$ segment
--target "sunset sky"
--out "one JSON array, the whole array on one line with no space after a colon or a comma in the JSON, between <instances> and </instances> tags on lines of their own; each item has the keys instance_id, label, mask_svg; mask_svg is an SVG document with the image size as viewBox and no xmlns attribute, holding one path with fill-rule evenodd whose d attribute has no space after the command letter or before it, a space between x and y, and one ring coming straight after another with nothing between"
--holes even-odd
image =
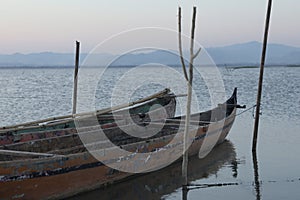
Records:
<instances>
[{"instance_id":1,"label":"sunset sky","mask_svg":"<svg viewBox=\"0 0 300 200\"><path fill-rule=\"evenodd\" d=\"M82 52L89 52L98 44L112 36L132 29L144 27L160 27L177 31L177 9L180 4L182 8L183 22L183 33L189 35L192 6L197 6L197 27L196 40L206 47L221 46L252 41L262 41L267 0L190 0L186 1L170 0L84 0L0 0L0 24L1 28L0 41L0 54L23 53L31 53L48 51L55 52L74 52L74 40L80 40L82 45ZM273 6L269 41L273 43L280 43L300 47L300 0L273 0ZM175 49L177 41L171 38L163 41L166 48ZM108 53L117 53L119 48L117 43L104 50ZM137 40L142 40L150 36L141 34ZM129 42L135 42L136 37L129 38Z\"/></svg>"}]
</instances>

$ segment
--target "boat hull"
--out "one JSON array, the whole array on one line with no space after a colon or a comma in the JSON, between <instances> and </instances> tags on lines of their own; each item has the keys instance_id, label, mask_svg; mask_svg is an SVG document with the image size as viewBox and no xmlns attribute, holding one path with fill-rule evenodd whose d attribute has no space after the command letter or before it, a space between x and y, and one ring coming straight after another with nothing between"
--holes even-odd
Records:
<instances>
[{"instance_id":1,"label":"boat hull","mask_svg":"<svg viewBox=\"0 0 300 200\"><path fill-rule=\"evenodd\" d=\"M101 140L95 143L89 143L84 145L75 143L80 141L77 134L60 137L46 138L21 144L7 145L4 149L0 150L2 154L0 158L0 199L55 199L69 197L87 191L113 184L121 181L125 181L140 174L151 172L161 169L181 159L183 152L184 121L185 116L164 120L162 130L152 137L140 138L130 137L121 131L120 127L112 127L108 132L115 135L112 137L115 143L112 147L108 145L111 139ZM236 88L233 95L223 104L209 111L196 114L191 116L190 129L188 136L188 156L198 155L201 157L210 151L214 147L223 142L228 134L235 120L237 106L236 93ZM100 161L94 158L91 152L87 151L89 145L99 148L102 156ZM130 166L132 171L124 170L114 170L124 168L114 168L111 166L128 166L128 164L135 164ZM124 149L128 152L128 156L121 156L118 153L118 148ZM28 158L14 158L15 155L2 155L6 153L9 154L15 153L19 156L23 156L27 154ZM140 128L143 129L141 133L147 132L149 129L147 125L142 123ZM41 155L41 157L29 158L33 152ZM149 155L146 159L138 156L145 152ZM48 154L53 155L48 158ZM97 132L91 132L92 135Z\"/></svg>"},{"instance_id":2,"label":"boat hull","mask_svg":"<svg viewBox=\"0 0 300 200\"><path fill-rule=\"evenodd\" d=\"M53 199L69 197L80 193L113 184L117 182L124 181L135 176L135 174L121 172L114 170L98 161L87 152L76 154L66 157L54 157L37 160L36 162L29 160L17 162L13 161L0 165L0 175L10 175L10 179L6 179L2 178L0 182L0 199L10 199L14 198L25 199ZM225 121L211 124L207 127L199 127L196 131L196 135L189 148L189 156L197 155L204 141L209 143L212 138L213 139L216 133L220 133L219 137L214 146L224 141L234 121L236 109L235 108L231 115L227 117ZM150 151L154 149L158 146L163 146L168 144L170 140L166 139L165 141L152 141L147 144L147 149ZM155 164L164 163L164 158L169 155L161 155L153 158L162 158L155 161ZM174 151L178 151L178 149L174 149Z\"/></svg>"}]
</instances>

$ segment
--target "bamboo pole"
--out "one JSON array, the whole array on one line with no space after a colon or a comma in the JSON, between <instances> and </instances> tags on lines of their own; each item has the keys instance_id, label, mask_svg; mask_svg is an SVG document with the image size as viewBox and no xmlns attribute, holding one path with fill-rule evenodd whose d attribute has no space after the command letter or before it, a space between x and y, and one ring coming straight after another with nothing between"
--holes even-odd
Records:
<instances>
[{"instance_id":1,"label":"bamboo pole","mask_svg":"<svg viewBox=\"0 0 300 200\"><path fill-rule=\"evenodd\" d=\"M252 152L256 152L257 142L258 130L260 113L261 99L262 90L263 82L264 67L265 63L265 58L267 45L269 28L271 11L272 5L272 0L269 0L268 2L268 6L267 10L265 26L264 36L262 53L260 69L259 81L258 86L258 90L256 107L255 120L253 136Z\"/></svg>"},{"instance_id":2,"label":"bamboo pole","mask_svg":"<svg viewBox=\"0 0 300 200\"><path fill-rule=\"evenodd\" d=\"M74 80L73 97L73 106L72 113L73 115L76 114L77 98L77 91L78 75L79 59L79 52L80 46L80 42L76 41L76 46L75 63Z\"/></svg>"}]
</instances>

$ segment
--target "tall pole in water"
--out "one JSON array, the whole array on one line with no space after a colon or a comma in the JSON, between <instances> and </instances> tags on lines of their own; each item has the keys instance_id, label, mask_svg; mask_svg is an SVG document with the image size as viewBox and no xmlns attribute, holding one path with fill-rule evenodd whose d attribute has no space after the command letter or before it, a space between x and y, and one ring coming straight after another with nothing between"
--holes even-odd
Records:
<instances>
[{"instance_id":1,"label":"tall pole in water","mask_svg":"<svg viewBox=\"0 0 300 200\"><path fill-rule=\"evenodd\" d=\"M75 63L74 79L73 96L73 108L72 113L73 115L76 114L77 98L77 91L78 75L79 59L79 52L80 46L80 42L76 41L76 46Z\"/></svg>"},{"instance_id":2,"label":"tall pole in water","mask_svg":"<svg viewBox=\"0 0 300 200\"><path fill-rule=\"evenodd\" d=\"M254 127L253 138L252 151L255 152L256 152L257 142L258 130L260 113L261 99L262 88L263 82L263 75L264 71L265 59L267 44L268 39L269 25L271 12L272 4L272 0L268 0L268 5L266 17L265 28L263 44L262 55L261 60L260 71L258 87L257 101L256 105L255 122Z\"/></svg>"},{"instance_id":3,"label":"tall pole in water","mask_svg":"<svg viewBox=\"0 0 300 200\"><path fill-rule=\"evenodd\" d=\"M187 169L188 165L188 154L189 132L190 120L191 106L192 94L193 72L193 67L194 59L197 57L201 50L201 47L195 54L194 51L194 41L195 35L196 13L196 7L193 7L192 24L191 30L190 47L189 73L187 73L182 51L181 29L181 7L179 7L178 10L178 32L179 50L182 67L186 81L188 90L187 106L186 109L185 127L183 139L183 159L182 163L183 191L183 199L185 199L187 195L188 187L187 189L188 181L188 173Z\"/></svg>"}]
</instances>

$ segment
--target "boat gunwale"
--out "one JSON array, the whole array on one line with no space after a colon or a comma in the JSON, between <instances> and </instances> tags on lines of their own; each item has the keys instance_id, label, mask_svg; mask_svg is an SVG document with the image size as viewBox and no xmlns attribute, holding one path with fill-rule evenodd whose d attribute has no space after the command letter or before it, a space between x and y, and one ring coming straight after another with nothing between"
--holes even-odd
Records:
<instances>
[{"instance_id":1,"label":"boat gunwale","mask_svg":"<svg viewBox=\"0 0 300 200\"><path fill-rule=\"evenodd\" d=\"M27 161L31 162L33 160L46 161L44 160L51 159L59 159L63 160L65 159L69 159L75 156L76 157L89 153L88 151L84 151L86 152L81 152L73 154L65 155L62 156L64 157L59 157L53 156L53 157L33 158L20 160L0 161L0 164L7 164L11 163L22 162ZM227 124L232 125L234 121L236 113L236 107L234 107L231 111L230 115L226 116L222 119L218 121L213 121L208 124L204 126L198 126L198 128L196 129L190 130L193 131L198 130L201 128L205 127L210 126L224 120L224 124L227 120ZM147 140L142 140L144 141L135 142L124 145L119 145L124 148L125 146L134 145L132 144L136 145L143 144L147 142ZM158 140L159 140L162 138L169 137L173 137L173 134L168 134L170 135L165 135L160 137L149 139L152 142ZM46 138L44 139L40 139L43 140L48 140L51 138ZM32 141L27 141L29 142L24 142L25 144L27 143L34 142ZM227 101L232 98L232 97L228 99L224 104L226 104ZM104 141L98 141L101 142L106 142ZM77 136L79 135L75 134L73 134ZM111 148L116 148L115 146ZM59 156L60 156L60 154L56 154ZM66 136L62 136L60 137L64 137ZM207 112L209 111L204 111ZM196 113L199 114L201 113ZM125 125L128 126L130 125ZM223 126L222 129L224 128ZM66 135L69 136L71 135Z\"/></svg>"},{"instance_id":2,"label":"boat gunwale","mask_svg":"<svg viewBox=\"0 0 300 200\"><path fill-rule=\"evenodd\" d=\"M95 116L100 116L103 114L110 114L114 116L115 114L114 112L124 111L124 110L137 108L145 103L149 103L153 101L157 101L157 99L161 99L165 97L169 97L171 102L171 99L175 98L174 94L172 93L171 92L169 88L167 88L157 93L147 97L128 103L127 106L120 108L114 110L113 107L110 108L106 108L94 111L84 113L80 113L72 115L68 115L56 117L49 118L40 120L23 123L18 124L10 126L4 126L0 127L0 135L7 132L12 131L26 129L44 127L51 126L54 124L50 122L52 122L62 124L70 122L75 119L77 120L78 118L83 119ZM35 124L34 126L30 126L30 124ZM48 122L47 124L43 124L41 123L45 123ZM116 116L118 115L117 113Z\"/></svg>"},{"instance_id":3,"label":"boat gunwale","mask_svg":"<svg viewBox=\"0 0 300 200\"><path fill-rule=\"evenodd\" d=\"M97 132L101 126L102 125L95 125L97 126L85 127L80 128L81 133L72 133L64 135L50 137L33 140L9 144L0 146L0 149L7 149L10 147L32 143L43 141L45 141L58 138L70 137L79 136L80 138L80 135L89 134ZM180 125L181 128L185 128L183 126L185 122L184 119L178 119L178 117L173 117L175 118L164 119L151 122L151 126L155 126L159 127L164 126L176 126ZM190 124L190 130L197 129L201 127L207 127L225 119L230 118L230 116L223 116L225 117L220 120L216 121L191 121L192 124ZM133 125L131 124L124 124L126 125L121 125L117 127L109 127L104 130L110 132L108 131L115 129L115 128L126 129L126 127L129 127ZM212 112L215 110L220 108L220 106L218 106L214 108L213 109L197 113L192 114L192 116L201 116L201 114L206 113ZM81 132L85 129L87 129L87 131L85 132ZM225 103L221 104L222 105L226 105L226 101ZM68 129L71 130L75 128L73 128ZM178 116L181 117L186 117L184 116ZM23 133L26 134L31 134L29 133ZM205 123L206 124L201 124L201 123ZM146 125L144 124L139 124L142 125ZM75 130L77 130L76 127ZM169 122L171 121L172 123ZM112 124L114 123L109 123ZM98 141L101 142L103 141Z\"/></svg>"}]
</instances>

